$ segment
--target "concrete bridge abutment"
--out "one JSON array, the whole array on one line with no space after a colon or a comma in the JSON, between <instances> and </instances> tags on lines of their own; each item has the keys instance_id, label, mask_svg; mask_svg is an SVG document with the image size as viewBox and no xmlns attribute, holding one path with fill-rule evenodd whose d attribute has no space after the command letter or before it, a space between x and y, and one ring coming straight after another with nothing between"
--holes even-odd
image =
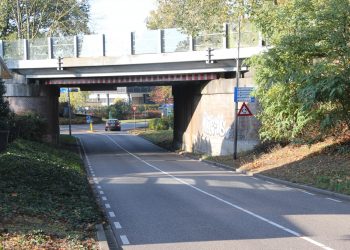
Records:
<instances>
[{"instance_id":1,"label":"concrete bridge abutment","mask_svg":"<svg viewBox=\"0 0 350 250\"><path fill-rule=\"evenodd\" d=\"M31 82L24 78L26 77L16 74L14 74L12 79L5 82L6 90L5 96L9 102L11 110L15 113L19 115L24 114L31 112L38 114L47 121L48 126L44 140L49 142L56 143L58 142L59 134L58 108L59 88L52 86L48 86L44 85L39 81Z\"/></svg>"},{"instance_id":2,"label":"concrete bridge abutment","mask_svg":"<svg viewBox=\"0 0 350 250\"><path fill-rule=\"evenodd\" d=\"M194 152L203 153L207 155L228 155L233 154L234 128L234 99L233 92L236 79L217 79L204 83L199 83L195 85L177 85L173 86L174 104L174 143L179 147L188 152ZM259 144L259 137L258 135L259 123L255 116L238 117L238 152L252 149L255 145ZM252 78L240 78L240 87L250 87L254 86ZM254 115L258 112L258 103L249 103L248 106Z\"/></svg>"}]
</instances>

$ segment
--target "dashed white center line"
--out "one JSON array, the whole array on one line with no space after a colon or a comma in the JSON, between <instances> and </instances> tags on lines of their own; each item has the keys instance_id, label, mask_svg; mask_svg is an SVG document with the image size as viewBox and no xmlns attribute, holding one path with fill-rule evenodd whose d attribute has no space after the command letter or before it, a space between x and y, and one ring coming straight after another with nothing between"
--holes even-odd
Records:
<instances>
[{"instance_id":1,"label":"dashed white center line","mask_svg":"<svg viewBox=\"0 0 350 250\"><path fill-rule=\"evenodd\" d=\"M104 194L104 191L99 191L100 194Z\"/></svg>"},{"instance_id":2,"label":"dashed white center line","mask_svg":"<svg viewBox=\"0 0 350 250\"><path fill-rule=\"evenodd\" d=\"M341 203L342 201L335 199L330 198L326 198L326 199L336 202Z\"/></svg>"},{"instance_id":3,"label":"dashed white center line","mask_svg":"<svg viewBox=\"0 0 350 250\"><path fill-rule=\"evenodd\" d=\"M102 200L106 201L107 199L108 198L104 196L103 195Z\"/></svg>"},{"instance_id":4,"label":"dashed white center line","mask_svg":"<svg viewBox=\"0 0 350 250\"><path fill-rule=\"evenodd\" d=\"M259 180L259 179L255 177L251 177L252 179Z\"/></svg>"},{"instance_id":5,"label":"dashed white center line","mask_svg":"<svg viewBox=\"0 0 350 250\"><path fill-rule=\"evenodd\" d=\"M111 208L110 204L105 204L105 206L108 210L109 209Z\"/></svg>"},{"instance_id":6,"label":"dashed white center line","mask_svg":"<svg viewBox=\"0 0 350 250\"><path fill-rule=\"evenodd\" d=\"M109 216L111 217L115 217L115 213L113 212L109 212Z\"/></svg>"},{"instance_id":7,"label":"dashed white center line","mask_svg":"<svg viewBox=\"0 0 350 250\"><path fill-rule=\"evenodd\" d=\"M126 235L121 235L120 237L123 244L124 245L129 245L130 243Z\"/></svg>"},{"instance_id":8,"label":"dashed white center line","mask_svg":"<svg viewBox=\"0 0 350 250\"><path fill-rule=\"evenodd\" d=\"M102 187L101 186L97 186L98 189L102 189Z\"/></svg>"},{"instance_id":9,"label":"dashed white center line","mask_svg":"<svg viewBox=\"0 0 350 250\"><path fill-rule=\"evenodd\" d=\"M114 222L114 225L116 229L122 229L122 227L120 223L118 222Z\"/></svg>"},{"instance_id":10,"label":"dashed white center line","mask_svg":"<svg viewBox=\"0 0 350 250\"><path fill-rule=\"evenodd\" d=\"M266 181L266 183L271 184L276 184L271 182L269 182L271 181Z\"/></svg>"}]
</instances>

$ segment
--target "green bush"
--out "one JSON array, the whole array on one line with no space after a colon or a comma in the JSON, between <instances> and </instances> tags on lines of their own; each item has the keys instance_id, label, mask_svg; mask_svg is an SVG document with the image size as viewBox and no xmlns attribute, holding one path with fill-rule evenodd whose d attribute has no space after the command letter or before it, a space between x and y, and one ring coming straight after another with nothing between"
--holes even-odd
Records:
<instances>
[{"instance_id":1,"label":"green bush","mask_svg":"<svg viewBox=\"0 0 350 250\"><path fill-rule=\"evenodd\" d=\"M161 116L161 112L158 110L150 110L146 111L146 117L149 118L160 118Z\"/></svg>"},{"instance_id":2,"label":"green bush","mask_svg":"<svg viewBox=\"0 0 350 250\"><path fill-rule=\"evenodd\" d=\"M109 110L107 110L111 113L112 117L112 118L116 118L121 120L127 118L129 113L130 113L131 107L129 104L124 101L120 99L117 99L114 104L110 105Z\"/></svg>"},{"instance_id":3,"label":"green bush","mask_svg":"<svg viewBox=\"0 0 350 250\"><path fill-rule=\"evenodd\" d=\"M158 118L150 120L149 123L149 128L153 130L168 130L168 129L173 127L173 118L172 116L170 117Z\"/></svg>"},{"instance_id":4,"label":"green bush","mask_svg":"<svg viewBox=\"0 0 350 250\"><path fill-rule=\"evenodd\" d=\"M18 135L17 136L24 139L36 141L41 141L44 135L46 134L47 130L47 121L41 117L37 114L33 113L26 113L28 114L20 115L15 115L13 118L12 124L13 128L17 131Z\"/></svg>"},{"instance_id":5,"label":"green bush","mask_svg":"<svg viewBox=\"0 0 350 250\"><path fill-rule=\"evenodd\" d=\"M158 110L158 109L160 105L158 104L144 104L142 105L138 105L138 111L141 112L149 111L154 110Z\"/></svg>"},{"instance_id":6,"label":"green bush","mask_svg":"<svg viewBox=\"0 0 350 250\"><path fill-rule=\"evenodd\" d=\"M0 130L3 129L8 129L8 122L10 114L11 113L10 110L8 101L4 99L3 95L6 93L6 89L5 88L4 83L0 77Z\"/></svg>"},{"instance_id":7,"label":"green bush","mask_svg":"<svg viewBox=\"0 0 350 250\"><path fill-rule=\"evenodd\" d=\"M109 112L108 107L102 106L104 107L94 107L89 109L87 113L88 114L92 115L92 116L104 118L108 118Z\"/></svg>"}]
</instances>

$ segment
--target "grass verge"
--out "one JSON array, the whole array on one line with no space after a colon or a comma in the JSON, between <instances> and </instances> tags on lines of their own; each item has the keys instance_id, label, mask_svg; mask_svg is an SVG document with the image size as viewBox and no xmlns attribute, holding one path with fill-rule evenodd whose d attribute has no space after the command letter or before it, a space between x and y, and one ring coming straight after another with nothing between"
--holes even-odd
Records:
<instances>
[{"instance_id":1,"label":"grass verge","mask_svg":"<svg viewBox=\"0 0 350 250\"><path fill-rule=\"evenodd\" d=\"M327 140L310 145L291 144L287 145L273 144L262 144L251 151L238 154L238 160L234 161L232 155L226 156L206 156L202 154L190 154L195 157L208 160L226 165L233 168L262 174L272 177L292 182L311 186L340 193L350 195L350 135L349 133L339 138L328 138ZM160 146L171 149L173 137L172 131L149 131L144 132L140 131L136 133Z\"/></svg>"},{"instance_id":2,"label":"grass verge","mask_svg":"<svg viewBox=\"0 0 350 250\"><path fill-rule=\"evenodd\" d=\"M341 138L328 138L327 140L310 145L291 144L287 145L270 145L266 146L262 145L252 151L241 154L236 161L233 161L233 156L205 157L206 159L224 164L232 167L232 168L263 174L267 176L319 188L344 194L350 195L350 136L344 136Z\"/></svg>"},{"instance_id":3,"label":"grass verge","mask_svg":"<svg viewBox=\"0 0 350 250\"><path fill-rule=\"evenodd\" d=\"M7 249L96 249L95 234L95 224L101 223L102 217L94 198L80 157L75 153L46 144L22 140L15 140L6 151L0 154L0 248ZM73 145L74 141L66 136L63 140L65 145Z\"/></svg>"},{"instance_id":4,"label":"grass verge","mask_svg":"<svg viewBox=\"0 0 350 250\"><path fill-rule=\"evenodd\" d=\"M139 130L131 131L131 133L132 133L140 136L146 139L159 146L169 150L173 150L173 130L161 130L157 131L153 130L146 130L137 129Z\"/></svg>"},{"instance_id":5,"label":"grass verge","mask_svg":"<svg viewBox=\"0 0 350 250\"><path fill-rule=\"evenodd\" d=\"M137 122L135 123L149 122L151 119L152 121L152 118L149 118L145 119L135 119L135 122L133 119L129 120L121 120L119 121L123 124L128 123L132 123Z\"/></svg>"}]
</instances>

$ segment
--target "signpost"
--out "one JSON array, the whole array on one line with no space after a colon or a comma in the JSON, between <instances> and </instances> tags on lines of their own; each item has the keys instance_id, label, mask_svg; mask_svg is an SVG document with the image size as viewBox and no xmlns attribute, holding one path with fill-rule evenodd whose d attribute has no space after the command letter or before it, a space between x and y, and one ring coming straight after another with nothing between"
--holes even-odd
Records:
<instances>
[{"instance_id":1,"label":"signpost","mask_svg":"<svg viewBox=\"0 0 350 250\"><path fill-rule=\"evenodd\" d=\"M70 137L72 135L71 126L71 111L70 96L70 92L78 92L79 90L79 88L60 88L60 93L67 93L68 104L68 108L69 124L69 133Z\"/></svg>"},{"instance_id":2,"label":"signpost","mask_svg":"<svg viewBox=\"0 0 350 250\"><path fill-rule=\"evenodd\" d=\"M86 121L89 125L90 123L90 131L93 132L93 120L91 116L89 115L87 115L86 117Z\"/></svg>"},{"instance_id":3,"label":"signpost","mask_svg":"<svg viewBox=\"0 0 350 250\"><path fill-rule=\"evenodd\" d=\"M133 105L132 108L134 119L134 130L136 130L136 119L135 115L137 107L138 106Z\"/></svg>"},{"instance_id":4,"label":"signpost","mask_svg":"<svg viewBox=\"0 0 350 250\"><path fill-rule=\"evenodd\" d=\"M240 50L241 30L241 17L239 14L238 18L237 27L238 40L237 38L237 48L236 67L236 88L240 87L239 86L240 72ZM235 100L234 120L234 142L233 147L234 145L233 152L234 150L233 157L235 161L237 158L237 146L238 126L238 117L237 113L238 109L238 100Z\"/></svg>"}]
</instances>

